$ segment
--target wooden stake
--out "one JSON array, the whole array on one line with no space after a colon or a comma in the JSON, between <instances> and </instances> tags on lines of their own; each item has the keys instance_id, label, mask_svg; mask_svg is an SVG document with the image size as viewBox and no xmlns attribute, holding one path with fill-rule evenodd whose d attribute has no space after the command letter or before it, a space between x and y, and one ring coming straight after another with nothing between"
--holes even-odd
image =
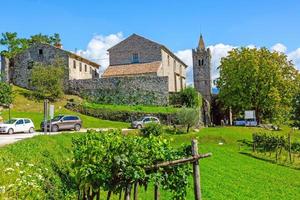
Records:
<instances>
[{"instance_id":1,"label":"wooden stake","mask_svg":"<svg viewBox=\"0 0 300 200\"><path fill-rule=\"evenodd\" d=\"M193 164L193 168L194 190L195 200L201 200L201 193L200 176L199 162L197 159ZM198 156L198 141L195 139L193 139L192 142L192 156Z\"/></svg>"},{"instance_id":2,"label":"wooden stake","mask_svg":"<svg viewBox=\"0 0 300 200\"><path fill-rule=\"evenodd\" d=\"M107 196L107 200L110 200L112 191L110 190L109 189Z\"/></svg>"},{"instance_id":3,"label":"wooden stake","mask_svg":"<svg viewBox=\"0 0 300 200\"><path fill-rule=\"evenodd\" d=\"M292 162L292 156L291 143L291 132L289 132L288 135L288 140L289 150L288 148L289 154L289 160L291 164Z\"/></svg>"}]
</instances>

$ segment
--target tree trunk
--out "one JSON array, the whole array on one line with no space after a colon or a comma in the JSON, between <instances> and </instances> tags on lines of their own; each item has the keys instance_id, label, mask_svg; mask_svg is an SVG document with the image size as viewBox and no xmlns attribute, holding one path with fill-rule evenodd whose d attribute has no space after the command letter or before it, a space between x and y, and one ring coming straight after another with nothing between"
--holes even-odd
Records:
<instances>
[{"instance_id":1,"label":"tree trunk","mask_svg":"<svg viewBox=\"0 0 300 200\"><path fill-rule=\"evenodd\" d=\"M108 191L107 198L107 200L110 200L112 191Z\"/></svg>"},{"instance_id":2,"label":"tree trunk","mask_svg":"<svg viewBox=\"0 0 300 200\"><path fill-rule=\"evenodd\" d=\"M134 200L138 200L138 182L135 182L134 187Z\"/></svg>"}]
</instances>

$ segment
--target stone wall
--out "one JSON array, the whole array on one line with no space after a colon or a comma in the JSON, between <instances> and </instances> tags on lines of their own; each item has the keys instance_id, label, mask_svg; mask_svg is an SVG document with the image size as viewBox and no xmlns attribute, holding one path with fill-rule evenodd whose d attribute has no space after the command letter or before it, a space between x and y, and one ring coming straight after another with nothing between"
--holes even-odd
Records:
<instances>
[{"instance_id":1,"label":"stone wall","mask_svg":"<svg viewBox=\"0 0 300 200\"><path fill-rule=\"evenodd\" d=\"M1 69L0 80L5 82L9 82L10 80L9 64L10 65L9 59L2 55L1 56Z\"/></svg>"},{"instance_id":2,"label":"stone wall","mask_svg":"<svg viewBox=\"0 0 300 200\"><path fill-rule=\"evenodd\" d=\"M88 99L90 101L99 103L112 104L140 105L167 105L169 96L168 89L168 77L138 76L140 77L116 77L96 79L84 80L70 80L68 86L68 93L78 95Z\"/></svg>"}]
</instances>

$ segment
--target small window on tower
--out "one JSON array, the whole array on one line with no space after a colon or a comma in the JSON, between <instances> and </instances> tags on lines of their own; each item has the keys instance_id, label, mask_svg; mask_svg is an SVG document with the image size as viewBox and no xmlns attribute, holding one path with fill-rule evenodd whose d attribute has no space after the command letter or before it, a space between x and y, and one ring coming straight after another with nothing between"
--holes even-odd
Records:
<instances>
[{"instance_id":1,"label":"small window on tower","mask_svg":"<svg viewBox=\"0 0 300 200\"><path fill-rule=\"evenodd\" d=\"M198 65L201 66L201 60L198 60Z\"/></svg>"},{"instance_id":2,"label":"small window on tower","mask_svg":"<svg viewBox=\"0 0 300 200\"><path fill-rule=\"evenodd\" d=\"M202 58L201 63L203 66L204 64L204 60Z\"/></svg>"},{"instance_id":3,"label":"small window on tower","mask_svg":"<svg viewBox=\"0 0 300 200\"><path fill-rule=\"evenodd\" d=\"M39 55L43 55L43 49L39 49Z\"/></svg>"}]
</instances>

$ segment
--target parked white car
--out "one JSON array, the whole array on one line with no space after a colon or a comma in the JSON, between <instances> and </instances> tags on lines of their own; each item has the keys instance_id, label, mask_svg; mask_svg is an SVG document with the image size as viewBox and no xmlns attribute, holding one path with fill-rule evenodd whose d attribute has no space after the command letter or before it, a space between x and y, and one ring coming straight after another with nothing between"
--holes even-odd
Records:
<instances>
[{"instance_id":1,"label":"parked white car","mask_svg":"<svg viewBox=\"0 0 300 200\"><path fill-rule=\"evenodd\" d=\"M6 133L10 134L22 132L29 133L33 133L35 128L33 123L31 119L23 118L13 118L1 124L0 125L0 133Z\"/></svg>"}]
</instances>

